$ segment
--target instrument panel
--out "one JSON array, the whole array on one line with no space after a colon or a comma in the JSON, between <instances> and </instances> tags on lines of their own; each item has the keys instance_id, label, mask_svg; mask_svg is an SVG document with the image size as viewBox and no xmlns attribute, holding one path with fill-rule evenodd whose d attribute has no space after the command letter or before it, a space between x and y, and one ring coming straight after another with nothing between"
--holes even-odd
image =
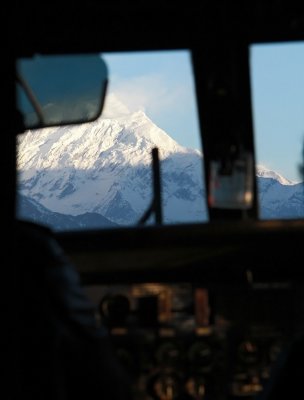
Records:
<instances>
[{"instance_id":1,"label":"instrument panel","mask_svg":"<svg viewBox=\"0 0 304 400\"><path fill-rule=\"evenodd\" d=\"M98 308L98 318L107 327L118 358L132 381L135 400L232 399L252 399L263 390L269 379L273 366L280 354L303 322L299 315L293 311L295 304L303 304L302 289L288 283L263 283L244 288L228 285L208 287L191 283L150 283L142 283L117 285L89 285L85 288L88 295Z\"/></svg>"}]
</instances>

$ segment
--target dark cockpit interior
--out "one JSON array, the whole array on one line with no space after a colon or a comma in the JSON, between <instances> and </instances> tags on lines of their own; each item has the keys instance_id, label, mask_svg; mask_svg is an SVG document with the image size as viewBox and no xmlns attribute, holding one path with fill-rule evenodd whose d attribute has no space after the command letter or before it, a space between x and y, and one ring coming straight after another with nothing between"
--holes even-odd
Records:
<instances>
[{"instance_id":1,"label":"dark cockpit interior","mask_svg":"<svg viewBox=\"0 0 304 400\"><path fill-rule=\"evenodd\" d=\"M7 146L5 161L10 170L5 178L7 219L15 226L15 220L27 220L52 236L76 271L81 289L96 309L95 318L106 330L118 361L131 385L132 400L263 400L299 398L303 377L304 284L303 279L304 196L304 122L303 118L304 86L304 8L300 2L275 0L236 3L222 1L154 2L116 0L100 2L88 0L84 3L56 2L36 4L16 2L12 29L17 32L8 61L10 72L5 90L10 123L5 135ZM33 251L26 240L14 250L17 257L15 276L18 304L29 298L26 285L40 285L41 271L49 261L40 258L41 268L29 269L21 263L22 254ZM68 383L77 387L75 380L84 380L79 393L86 398L104 395L91 388L86 392L87 374L80 369L75 379L69 375ZM56 393L49 396L47 382L39 398L64 400L72 397ZM39 331L40 318L36 307L27 323ZM16 349L20 353L27 342L16 334ZM41 288L33 304L43 303L46 294ZM65 297L63 286L57 282L51 289ZM172 107L172 112L162 120L161 112ZM50 352L40 359L42 370ZM16 385L25 384L18 371ZM24 304L21 320L26 321L27 312ZM112 399L125 399L115 392ZM46 313L54 312L49 303ZM184 136L178 136L178 124ZM76 399L78 388L71 392Z\"/></svg>"}]
</instances>

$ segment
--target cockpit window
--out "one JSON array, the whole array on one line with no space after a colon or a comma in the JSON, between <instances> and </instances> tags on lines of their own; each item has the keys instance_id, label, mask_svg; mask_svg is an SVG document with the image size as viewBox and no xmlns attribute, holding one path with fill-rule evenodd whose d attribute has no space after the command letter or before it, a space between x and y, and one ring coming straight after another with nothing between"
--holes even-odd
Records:
<instances>
[{"instance_id":1,"label":"cockpit window","mask_svg":"<svg viewBox=\"0 0 304 400\"><path fill-rule=\"evenodd\" d=\"M18 200L17 213L19 217L48 225L56 231L109 228L135 226L150 207L153 198L152 149L157 147L160 161L162 212L163 224L200 223L208 220L203 172L202 149L199 129L190 51L179 51L101 54L109 69L109 84L102 116L90 123L32 130L20 135L18 143ZM152 214L146 223L153 224L155 219Z\"/></svg>"},{"instance_id":2,"label":"cockpit window","mask_svg":"<svg viewBox=\"0 0 304 400\"><path fill-rule=\"evenodd\" d=\"M251 46L250 52L252 96L255 142L255 148L257 164L256 170L259 206L259 215L261 219L293 219L304 218L304 177L301 172L304 161L304 65L304 41L272 44L256 44Z\"/></svg>"}]
</instances>

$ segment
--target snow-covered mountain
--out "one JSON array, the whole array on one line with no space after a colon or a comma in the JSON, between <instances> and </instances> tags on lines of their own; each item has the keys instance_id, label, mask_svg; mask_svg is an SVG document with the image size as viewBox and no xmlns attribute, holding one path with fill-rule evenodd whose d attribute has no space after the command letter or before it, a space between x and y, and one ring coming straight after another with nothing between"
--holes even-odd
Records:
<instances>
[{"instance_id":1,"label":"snow-covered mountain","mask_svg":"<svg viewBox=\"0 0 304 400\"><path fill-rule=\"evenodd\" d=\"M286 218L291 219L304 218L304 183L293 183L275 172L267 169L261 166L257 166L257 186L260 206L259 207L260 217L263 219L282 219Z\"/></svg>"},{"instance_id":2,"label":"snow-covered mountain","mask_svg":"<svg viewBox=\"0 0 304 400\"><path fill-rule=\"evenodd\" d=\"M101 225L111 223L124 226L136 224L150 205L152 198L152 161L151 152L154 147L159 147L161 166L163 210L164 223L203 222L208 220L203 173L202 155L200 151L183 147L152 122L142 110L132 113L120 103L115 102L116 114L110 112L111 108L105 110L103 117L89 124L51 128L27 132L19 138L18 155L19 189L24 199L20 201L19 214L24 215L31 212L40 218L47 218L63 227L76 222L66 222L63 217L82 219L85 214L92 224L93 214ZM304 218L304 193L303 184L294 184L278 174L258 165L256 171L257 177L261 218ZM82 225L90 227L90 223L81 221ZM58 223L58 217L63 218ZM38 209L33 211L34 205Z\"/></svg>"},{"instance_id":3,"label":"snow-covered mountain","mask_svg":"<svg viewBox=\"0 0 304 400\"><path fill-rule=\"evenodd\" d=\"M278 173L267 168L262 165L257 165L256 168L256 173L257 177L262 178L270 178L275 180L279 182L280 184L285 185L294 185L295 183L285 178L281 175Z\"/></svg>"},{"instance_id":4,"label":"snow-covered mountain","mask_svg":"<svg viewBox=\"0 0 304 400\"><path fill-rule=\"evenodd\" d=\"M20 137L18 153L19 189L23 195L33 199L51 211L75 216L89 212L95 212L120 225L131 225L136 223L150 205L152 198L152 161L151 152L153 147L158 147L161 163L163 213L164 223L201 222L207 220L207 214L205 202L205 189L203 183L202 155L199 151L182 147L151 121L143 111L129 113L125 109L119 118L101 118L90 124L52 128L34 131L29 131Z\"/></svg>"}]
</instances>

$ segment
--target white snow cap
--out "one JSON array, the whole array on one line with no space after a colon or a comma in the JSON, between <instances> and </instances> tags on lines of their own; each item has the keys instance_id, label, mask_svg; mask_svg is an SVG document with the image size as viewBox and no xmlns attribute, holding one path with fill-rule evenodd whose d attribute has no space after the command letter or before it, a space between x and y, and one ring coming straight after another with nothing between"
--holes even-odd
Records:
<instances>
[{"instance_id":1,"label":"white snow cap","mask_svg":"<svg viewBox=\"0 0 304 400\"><path fill-rule=\"evenodd\" d=\"M267 178L271 178L274 179L278 181L283 185L294 185L295 183L283 177L283 176L276 172L272 170L271 170L264 166L260 164L256 166L256 175L259 177Z\"/></svg>"}]
</instances>

